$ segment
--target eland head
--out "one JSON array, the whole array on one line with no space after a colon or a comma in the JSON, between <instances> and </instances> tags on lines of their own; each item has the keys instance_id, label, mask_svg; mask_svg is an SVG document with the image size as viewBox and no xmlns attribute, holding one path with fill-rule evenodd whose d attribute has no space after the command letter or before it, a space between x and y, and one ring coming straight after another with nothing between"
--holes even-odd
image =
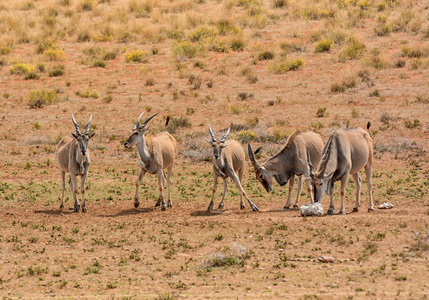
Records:
<instances>
[{"instance_id":1,"label":"eland head","mask_svg":"<svg viewBox=\"0 0 429 300\"><path fill-rule=\"evenodd\" d=\"M76 133L72 132L72 136L77 140L78 144L79 150L84 157L87 153L88 145L89 138L90 140L95 134L95 132L90 133L90 126L92 118L92 115L90 116L89 121L86 126L85 128L85 132L83 134L72 113L72 120L74 125L76 129Z\"/></svg>"}]
</instances>

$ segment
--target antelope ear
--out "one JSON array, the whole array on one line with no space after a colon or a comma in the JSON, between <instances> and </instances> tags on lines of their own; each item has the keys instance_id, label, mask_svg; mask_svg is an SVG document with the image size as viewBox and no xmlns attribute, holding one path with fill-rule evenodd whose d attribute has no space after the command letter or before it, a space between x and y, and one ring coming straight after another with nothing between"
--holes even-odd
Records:
<instances>
[{"instance_id":1,"label":"antelope ear","mask_svg":"<svg viewBox=\"0 0 429 300\"><path fill-rule=\"evenodd\" d=\"M95 132L91 133L88 135L89 140L90 139L97 133Z\"/></svg>"},{"instance_id":2,"label":"antelope ear","mask_svg":"<svg viewBox=\"0 0 429 300\"><path fill-rule=\"evenodd\" d=\"M212 146L213 146L213 143L209 140L206 138L204 138L207 142L208 143Z\"/></svg>"},{"instance_id":3,"label":"antelope ear","mask_svg":"<svg viewBox=\"0 0 429 300\"><path fill-rule=\"evenodd\" d=\"M71 131L71 135L76 139L78 138L78 135L76 133L72 132Z\"/></svg>"},{"instance_id":4,"label":"antelope ear","mask_svg":"<svg viewBox=\"0 0 429 300\"><path fill-rule=\"evenodd\" d=\"M226 143L221 143L223 144L219 147L224 148L230 145L230 142Z\"/></svg>"}]
</instances>

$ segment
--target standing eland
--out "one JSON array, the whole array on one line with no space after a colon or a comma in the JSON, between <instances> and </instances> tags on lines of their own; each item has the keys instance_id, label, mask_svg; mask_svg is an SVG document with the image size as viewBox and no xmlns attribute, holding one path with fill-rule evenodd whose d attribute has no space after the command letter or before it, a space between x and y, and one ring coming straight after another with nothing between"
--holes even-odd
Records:
<instances>
[{"instance_id":1,"label":"standing eland","mask_svg":"<svg viewBox=\"0 0 429 300\"><path fill-rule=\"evenodd\" d=\"M315 201L320 202L325 191L331 197L331 201L328 214L334 214L334 181L341 181L340 195L341 197L341 204L339 214L345 214L344 199L347 184L350 174L356 183L356 202L352 212L357 212L360 205L360 198L361 180L358 172L364 168L366 174L369 197L369 206L368 211L373 211L372 182L371 184L373 152L373 143L369 132L370 122L367 122L367 131L359 127L351 130L340 128L331 133L322 153L322 157L313 174L313 164L309 159L308 163L311 170L312 183L315 191Z\"/></svg>"},{"instance_id":2,"label":"standing eland","mask_svg":"<svg viewBox=\"0 0 429 300\"><path fill-rule=\"evenodd\" d=\"M243 199L243 195L247 200L254 212L259 210L258 208L248 197L242 186L242 179L244 171L245 159L245 154L241 145L239 142L232 140L227 140L230 131L229 127L227 133L218 142L209 124L209 132L211 136L211 141L207 139L206 140L213 148L213 171L214 181L212 194L212 198L207 210L209 212L213 209L214 201L214 197L217 187L217 181L219 176L223 178L224 182L224 190L222 199L219 205L219 209L224 207L224 201L228 186L227 179L230 176L237 186L240 192L240 208L245 210L245 205Z\"/></svg>"},{"instance_id":3,"label":"standing eland","mask_svg":"<svg viewBox=\"0 0 429 300\"><path fill-rule=\"evenodd\" d=\"M147 172L150 174L157 174L158 178L159 197L155 207L160 206L162 211L166 211L166 205L163 196L163 190L165 183L164 169L167 169L168 206L168 207L172 207L171 195L170 189L171 183L171 176L177 147L175 138L166 131L160 133L156 135L150 135L146 137L144 134L149 127L145 127L151 119L155 117L158 113L153 115L147 119L140 125L140 120L143 114L143 112L138 118L127 140L124 144L125 148L129 148L136 144L137 151L139 158L139 163L141 168L139 176L136 182L136 191L134 204L135 208L139 208L139 187L141 181ZM166 127L168 123L169 118L167 118Z\"/></svg>"},{"instance_id":4,"label":"standing eland","mask_svg":"<svg viewBox=\"0 0 429 300\"><path fill-rule=\"evenodd\" d=\"M283 209L290 209L295 174L298 176L298 189L294 208L298 208L298 203L302 186L302 176L304 176L311 202L313 204L313 199L311 191L311 184L310 171L307 154L310 154L312 163L317 164L319 163L323 146L323 142L320 136L313 132L305 132L297 131L288 138L285 147L277 154L269 159L260 166L256 160L250 144L248 144L248 150L250 159L254 167L256 173L256 177L264 187L269 194L272 190L272 176L282 186L289 182L288 200Z\"/></svg>"},{"instance_id":5,"label":"standing eland","mask_svg":"<svg viewBox=\"0 0 429 300\"><path fill-rule=\"evenodd\" d=\"M74 200L74 212L78 212L80 207L77 197L78 192L76 176L80 174L81 178L82 212L87 212L84 196L85 192L84 186L90 163L90 156L88 146L89 141L95 134L95 132L91 133L90 128L92 117L91 115L85 129L85 133L82 134L79 127L74 118L72 113L72 120L76 129L76 133L71 133L72 136L67 136L62 139L57 146L58 160L62 181L62 192L60 209L63 209L64 205L63 205L65 189L65 173L70 172L70 178L69 183Z\"/></svg>"}]
</instances>

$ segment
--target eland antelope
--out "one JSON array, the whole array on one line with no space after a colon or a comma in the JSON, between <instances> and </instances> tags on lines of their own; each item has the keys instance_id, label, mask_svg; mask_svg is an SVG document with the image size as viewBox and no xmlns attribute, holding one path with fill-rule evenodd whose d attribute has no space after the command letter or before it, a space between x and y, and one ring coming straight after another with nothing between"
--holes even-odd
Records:
<instances>
[{"instance_id":1,"label":"eland antelope","mask_svg":"<svg viewBox=\"0 0 429 300\"><path fill-rule=\"evenodd\" d=\"M218 142L209 124L209 133L211 136L211 141L207 139L206 140L213 148L213 155L212 159L213 163L213 171L214 181L212 193L212 198L207 210L209 212L213 209L214 201L214 197L217 187L217 181L219 176L223 178L224 182L224 190L221 202L218 207L219 209L224 207L224 201L228 186L227 179L230 176L237 186L240 192L240 208L245 210L245 205L243 199L243 195L247 200L251 208L255 211L259 210L258 208L248 197L242 186L242 179L244 171L245 159L245 154L241 145L239 142L232 140L227 140L230 131L230 127L226 133Z\"/></svg>"},{"instance_id":2,"label":"eland antelope","mask_svg":"<svg viewBox=\"0 0 429 300\"><path fill-rule=\"evenodd\" d=\"M330 196L331 201L328 214L334 214L334 181L341 181L340 195L341 199L340 214L345 214L344 197L349 177L350 174L356 183L356 202L352 212L357 212L360 205L360 195L361 181L358 172L364 168L366 174L369 197L369 206L368 211L373 211L372 185L371 180L372 171L373 149L372 139L369 132L370 122L367 123L367 131L361 128L350 130L340 128L331 133L322 153L322 157L313 174L313 164L309 159L308 163L311 170L312 183L315 191L315 201L320 202L325 191Z\"/></svg>"},{"instance_id":3,"label":"eland antelope","mask_svg":"<svg viewBox=\"0 0 429 300\"><path fill-rule=\"evenodd\" d=\"M139 158L139 163L141 168L139 176L136 183L136 191L134 205L137 209L139 205L139 189L140 183L146 173L153 174L157 174L158 178L159 197L155 207L160 206L162 211L166 211L166 205L163 196L163 190L165 183L164 169L167 169L168 206L172 208L171 193L170 191L172 170L175 159L176 149L176 141L174 137L165 131L155 135L150 135L146 137L144 134L149 127L145 127L151 119L155 117L158 113L148 118L140 125L140 120L143 114L143 112L138 118L127 140L124 144L125 148L129 148L136 144L137 151ZM169 118L167 118L166 126L167 126Z\"/></svg>"},{"instance_id":4,"label":"eland antelope","mask_svg":"<svg viewBox=\"0 0 429 300\"><path fill-rule=\"evenodd\" d=\"M69 183L74 200L74 212L78 212L80 206L76 196L78 192L76 175L81 175L81 189L80 187L82 198L82 211L87 212L84 196L85 191L84 188L85 181L87 176L90 163L90 158L88 146L88 141L96 134L90 132L90 126L92 118L92 114L90 117L85 129L85 133L82 133L72 114L72 120L76 130L76 133L71 133L72 136L66 136L60 141L57 147L58 161L62 179L62 193L60 209L64 207L63 203L65 190L65 173L70 172L70 178Z\"/></svg>"},{"instance_id":5,"label":"eland antelope","mask_svg":"<svg viewBox=\"0 0 429 300\"><path fill-rule=\"evenodd\" d=\"M289 182L288 200L283 209L290 209L295 174L298 176L298 190L294 207L297 208L302 186L302 176L304 176L311 202L313 203L313 199L311 191L310 169L309 169L307 153L310 153L312 163L318 165L323 147L323 142L320 136L313 132L305 132L297 131L288 138L286 144L280 152L260 165L256 160L250 144L248 144L248 148L249 156L255 170L257 178L269 194L272 190L272 176L282 186Z\"/></svg>"}]
</instances>

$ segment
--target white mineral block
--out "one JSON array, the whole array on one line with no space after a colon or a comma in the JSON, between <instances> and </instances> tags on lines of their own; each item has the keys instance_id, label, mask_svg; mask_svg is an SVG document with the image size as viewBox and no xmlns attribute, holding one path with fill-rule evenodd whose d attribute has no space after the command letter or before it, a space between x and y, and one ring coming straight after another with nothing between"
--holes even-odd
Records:
<instances>
[{"instance_id":1,"label":"white mineral block","mask_svg":"<svg viewBox=\"0 0 429 300\"><path fill-rule=\"evenodd\" d=\"M380 207L377 208L382 209L390 209L394 207L394 205L393 204L389 202L386 202L384 203L378 206Z\"/></svg>"},{"instance_id":2,"label":"white mineral block","mask_svg":"<svg viewBox=\"0 0 429 300\"><path fill-rule=\"evenodd\" d=\"M324 213L322 205L321 206L320 202L315 202L317 203L312 203L304 205L300 207L300 214L303 216L322 216Z\"/></svg>"}]
</instances>

